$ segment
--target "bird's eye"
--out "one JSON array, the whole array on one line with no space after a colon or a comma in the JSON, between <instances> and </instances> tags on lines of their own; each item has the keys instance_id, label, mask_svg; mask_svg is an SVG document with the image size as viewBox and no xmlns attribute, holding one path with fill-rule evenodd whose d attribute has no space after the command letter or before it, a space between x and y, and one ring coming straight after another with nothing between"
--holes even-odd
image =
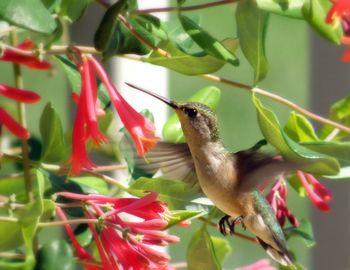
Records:
<instances>
[{"instance_id":1,"label":"bird's eye","mask_svg":"<svg viewBox=\"0 0 350 270\"><path fill-rule=\"evenodd\" d=\"M192 118L197 116L197 110L193 108L185 108L185 110L184 110L187 115Z\"/></svg>"}]
</instances>

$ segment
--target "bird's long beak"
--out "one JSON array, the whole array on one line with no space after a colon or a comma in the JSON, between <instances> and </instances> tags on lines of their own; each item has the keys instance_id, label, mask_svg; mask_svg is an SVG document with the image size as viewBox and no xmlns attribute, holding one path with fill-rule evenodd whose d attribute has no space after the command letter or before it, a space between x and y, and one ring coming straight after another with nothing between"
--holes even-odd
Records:
<instances>
[{"instance_id":1,"label":"bird's long beak","mask_svg":"<svg viewBox=\"0 0 350 270\"><path fill-rule=\"evenodd\" d=\"M171 100L157 94L142 88L126 82L124 83L131 87L138 90L143 92L156 98L160 100L165 103L171 107L175 109L178 109L179 107L177 103L177 102Z\"/></svg>"}]
</instances>

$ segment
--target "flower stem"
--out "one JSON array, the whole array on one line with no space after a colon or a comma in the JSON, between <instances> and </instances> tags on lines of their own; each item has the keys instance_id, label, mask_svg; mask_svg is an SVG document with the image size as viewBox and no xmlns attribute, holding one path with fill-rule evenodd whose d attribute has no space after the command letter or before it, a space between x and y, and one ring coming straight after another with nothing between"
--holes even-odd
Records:
<instances>
[{"instance_id":1,"label":"flower stem","mask_svg":"<svg viewBox=\"0 0 350 270\"><path fill-rule=\"evenodd\" d=\"M219 1L211 2L200 4L189 6L170 7L156 8L145 9L132 11L130 14L132 15L136 15L154 13L166 12L189 11L199 10L213 7L223 5L235 3L239 1L240 0L221 0Z\"/></svg>"},{"instance_id":2,"label":"flower stem","mask_svg":"<svg viewBox=\"0 0 350 270\"><path fill-rule=\"evenodd\" d=\"M27 201L30 202L34 200L33 187L32 179L30 171L29 148L27 140L22 140L22 146L23 164L24 176L25 186L27 197ZM15 84L16 88L23 88L23 78L20 66L17 64L13 64L13 68L15 80ZM25 129L27 125L26 118L26 111L25 104L18 102L17 108L19 117L19 122ZM11 45L16 46L18 42L16 30L12 30L10 35Z\"/></svg>"},{"instance_id":3,"label":"flower stem","mask_svg":"<svg viewBox=\"0 0 350 270\"><path fill-rule=\"evenodd\" d=\"M52 227L63 226L68 224L73 225L77 225L85 223L88 224L98 224L99 222L99 220L95 219L82 218L80 219L64 220L60 221L44 222L40 222L38 223L38 227L44 228L48 227Z\"/></svg>"}]
</instances>

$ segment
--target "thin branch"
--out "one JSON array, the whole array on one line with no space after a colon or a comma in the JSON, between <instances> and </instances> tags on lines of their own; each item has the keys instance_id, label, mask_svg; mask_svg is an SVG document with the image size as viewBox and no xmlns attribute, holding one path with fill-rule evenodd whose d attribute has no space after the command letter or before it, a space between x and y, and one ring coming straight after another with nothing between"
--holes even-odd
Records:
<instances>
[{"instance_id":1,"label":"thin branch","mask_svg":"<svg viewBox=\"0 0 350 270\"><path fill-rule=\"evenodd\" d=\"M202 78L213 81L222 83L231 86L239 88L250 92L251 93L256 93L269 98L282 104L287 106L309 118L314 120L320 123L329 125L335 128L337 128L350 134L350 127L345 126L341 124L326 118L316 114L301 107L289 100L276 94L270 92L262 89L244 84L229 80L223 78L215 75L210 74L201 75Z\"/></svg>"},{"instance_id":2,"label":"thin branch","mask_svg":"<svg viewBox=\"0 0 350 270\"><path fill-rule=\"evenodd\" d=\"M123 184L119 181L118 181L113 178L106 175L101 174L91 171L83 170L83 172L84 174L94 176L101 179L110 184L116 186L121 189L127 192L129 191L129 187Z\"/></svg>"},{"instance_id":3,"label":"thin branch","mask_svg":"<svg viewBox=\"0 0 350 270\"><path fill-rule=\"evenodd\" d=\"M178 269L186 269L187 267L187 263L185 262L180 262L178 263L173 263L172 262L171 267Z\"/></svg>"},{"instance_id":4,"label":"thin branch","mask_svg":"<svg viewBox=\"0 0 350 270\"><path fill-rule=\"evenodd\" d=\"M255 244L259 243L258 242L255 238L247 236L244 234L239 233L235 232L234 231L234 235L242 239L246 240ZM219 225L214 222L203 217L199 217L199 221L200 220L209 225L219 230ZM227 228L226 231L229 235L230 231L229 228L228 230Z\"/></svg>"},{"instance_id":5,"label":"thin branch","mask_svg":"<svg viewBox=\"0 0 350 270\"><path fill-rule=\"evenodd\" d=\"M44 222L40 222L38 223L38 227L44 228L45 227L54 227L61 226L69 224L70 225L78 225L83 223L90 224L98 224L100 220L96 219L80 218L82 219L76 219L60 221Z\"/></svg>"},{"instance_id":6,"label":"thin branch","mask_svg":"<svg viewBox=\"0 0 350 270\"><path fill-rule=\"evenodd\" d=\"M211 2L200 4L189 6L172 7L154 8L147 9L137 10L130 12L131 15L136 15L153 13L168 12L175 12L182 11L182 12L198 10L214 7L224 5L235 3L240 1L238 0L220 0L222 1Z\"/></svg>"},{"instance_id":7,"label":"thin branch","mask_svg":"<svg viewBox=\"0 0 350 270\"><path fill-rule=\"evenodd\" d=\"M91 171L83 170L84 173L91 172L97 172L95 173L102 172L107 172L111 171L122 170L127 168L127 165L125 164L114 164L110 165L98 166L92 169ZM43 163L40 163L39 166L48 171L60 172L65 173L69 172L70 167L68 166L59 165Z\"/></svg>"},{"instance_id":8,"label":"thin branch","mask_svg":"<svg viewBox=\"0 0 350 270\"><path fill-rule=\"evenodd\" d=\"M0 219L0 223L4 222L11 223L17 223L20 221L16 218L9 217L5 217L1 216Z\"/></svg>"},{"instance_id":9,"label":"thin branch","mask_svg":"<svg viewBox=\"0 0 350 270\"><path fill-rule=\"evenodd\" d=\"M25 259L25 255L23 254L11 252L0 252L0 256L1 258L14 259Z\"/></svg>"}]
</instances>

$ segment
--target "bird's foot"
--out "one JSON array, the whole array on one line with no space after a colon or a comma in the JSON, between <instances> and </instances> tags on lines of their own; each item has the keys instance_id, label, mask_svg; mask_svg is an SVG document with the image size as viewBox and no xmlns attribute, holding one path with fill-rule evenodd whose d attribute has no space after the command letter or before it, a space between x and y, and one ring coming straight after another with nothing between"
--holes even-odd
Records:
<instances>
[{"instance_id":1,"label":"bird's foot","mask_svg":"<svg viewBox=\"0 0 350 270\"><path fill-rule=\"evenodd\" d=\"M230 221L229 223L230 216L228 215L226 215L220 219L219 223L219 227L221 234L225 235L227 234L226 229L226 225L230 227Z\"/></svg>"},{"instance_id":2,"label":"bird's foot","mask_svg":"<svg viewBox=\"0 0 350 270\"><path fill-rule=\"evenodd\" d=\"M244 223L243 222L243 217L241 216L238 217L232 221L230 221L231 216L227 215L225 215L225 216L221 218L219 222L219 226L220 232L224 235L226 235L227 234L226 227L227 226L229 230L229 232L232 236L234 233L234 229L236 224L242 224L243 229L246 229L246 227Z\"/></svg>"}]
</instances>

